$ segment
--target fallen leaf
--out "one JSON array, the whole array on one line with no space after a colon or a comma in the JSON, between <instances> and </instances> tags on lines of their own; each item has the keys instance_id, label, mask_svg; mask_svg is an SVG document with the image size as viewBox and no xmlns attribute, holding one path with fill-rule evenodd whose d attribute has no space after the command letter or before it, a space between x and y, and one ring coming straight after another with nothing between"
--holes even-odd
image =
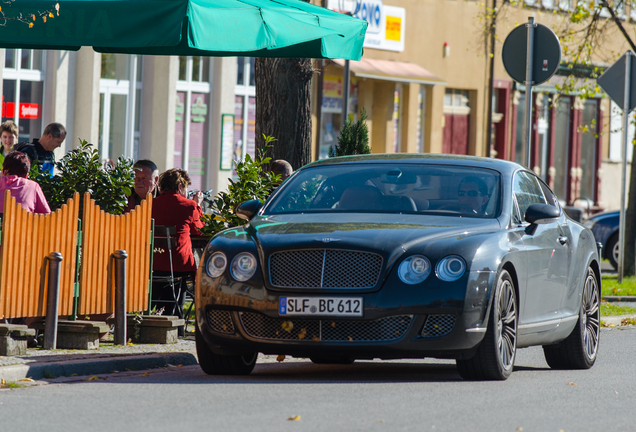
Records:
<instances>
[{"instance_id":1,"label":"fallen leaf","mask_svg":"<svg viewBox=\"0 0 636 432\"><path fill-rule=\"evenodd\" d=\"M144 377L151 376L146 372L143 373L138 376Z\"/></svg>"},{"instance_id":2,"label":"fallen leaf","mask_svg":"<svg viewBox=\"0 0 636 432\"><path fill-rule=\"evenodd\" d=\"M331 327L335 328L336 327L336 323L334 322L332 322L331 325Z\"/></svg>"},{"instance_id":3,"label":"fallen leaf","mask_svg":"<svg viewBox=\"0 0 636 432\"><path fill-rule=\"evenodd\" d=\"M0 382L0 384L4 385L5 383L6 385L6 382L3 378Z\"/></svg>"},{"instance_id":4,"label":"fallen leaf","mask_svg":"<svg viewBox=\"0 0 636 432\"><path fill-rule=\"evenodd\" d=\"M175 367L184 367L182 366L184 365L180 364Z\"/></svg>"},{"instance_id":5,"label":"fallen leaf","mask_svg":"<svg viewBox=\"0 0 636 432\"><path fill-rule=\"evenodd\" d=\"M349 342L353 342L353 338L349 336L348 337Z\"/></svg>"},{"instance_id":6,"label":"fallen leaf","mask_svg":"<svg viewBox=\"0 0 636 432\"><path fill-rule=\"evenodd\" d=\"M99 379L99 377L97 376L93 376L89 378L85 381L93 381Z\"/></svg>"},{"instance_id":7,"label":"fallen leaf","mask_svg":"<svg viewBox=\"0 0 636 432\"><path fill-rule=\"evenodd\" d=\"M33 27L33 23L31 23L33 22L29 23L29 28L32 28Z\"/></svg>"},{"instance_id":8,"label":"fallen leaf","mask_svg":"<svg viewBox=\"0 0 636 432\"><path fill-rule=\"evenodd\" d=\"M573 382L568 382L568 385L571 385L576 386L578 384Z\"/></svg>"},{"instance_id":9,"label":"fallen leaf","mask_svg":"<svg viewBox=\"0 0 636 432\"><path fill-rule=\"evenodd\" d=\"M523 428L522 427L518 427L517 426L516 431L523 431Z\"/></svg>"},{"instance_id":10,"label":"fallen leaf","mask_svg":"<svg viewBox=\"0 0 636 432\"><path fill-rule=\"evenodd\" d=\"M294 326L292 322L290 321L283 321L281 325L282 329L287 332L291 332Z\"/></svg>"},{"instance_id":11,"label":"fallen leaf","mask_svg":"<svg viewBox=\"0 0 636 432\"><path fill-rule=\"evenodd\" d=\"M293 421L300 421L301 417L300 415L296 415L298 416L290 417L286 420Z\"/></svg>"},{"instance_id":12,"label":"fallen leaf","mask_svg":"<svg viewBox=\"0 0 636 432\"><path fill-rule=\"evenodd\" d=\"M284 361L286 356L284 355L278 355L276 359L276 361L281 362L283 362Z\"/></svg>"},{"instance_id":13,"label":"fallen leaf","mask_svg":"<svg viewBox=\"0 0 636 432\"><path fill-rule=\"evenodd\" d=\"M71 377L76 376L79 374L75 373L68 376L70 376Z\"/></svg>"},{"instance_id":14,"label":"fallen leaf","mask_svg":"<svg viewBox=\"0 0 636 432\"><path fill-rule=\"evenodd\" d=\"M27 377L27 378L20 379L20 381L34 382L34 380L30 378Z\"/></svg>"}]
</instances>

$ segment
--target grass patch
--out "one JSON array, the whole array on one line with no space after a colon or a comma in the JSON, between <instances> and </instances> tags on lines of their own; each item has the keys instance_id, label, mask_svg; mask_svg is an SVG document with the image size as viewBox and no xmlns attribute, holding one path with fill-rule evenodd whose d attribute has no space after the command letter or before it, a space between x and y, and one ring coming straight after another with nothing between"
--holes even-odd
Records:
<instances>
[{"instance_id":1,"label":"grass patch","mask_svg":"<svg viewBox=\"0 0 636 432\"><path fill-rule=\"evenodd\" d=\"M17 382L4 382L4 380L2 380L2 382L0 385L0 389L10 389L26 387L24 385L16 383Z\"/></svg>"},{"instance_id":2,"label":"grass patch","mask_svg":"<svg viewBox=\"0 0 636 432\"><path fill-rule=\"evenodd\" d=\"M628 296L632 295L636 296L636 276L624 277L622 284L618 284L616 275L610 275L606 276L602 276L602 290L601 295L602 297L609 296Z\"/></svg>"},{"instance_id":3,"label":"grass patch","mask_svg":"<svg viewBox=\"0 0 636 432\"><path fill-rule=\"evenodd\" d=\"M611 303L603 302L602 301L600 309L601 316L612 316L625 315L636 314L636 308L629 307L625 306L618 306Z\"/></svg>"}]
</instances>

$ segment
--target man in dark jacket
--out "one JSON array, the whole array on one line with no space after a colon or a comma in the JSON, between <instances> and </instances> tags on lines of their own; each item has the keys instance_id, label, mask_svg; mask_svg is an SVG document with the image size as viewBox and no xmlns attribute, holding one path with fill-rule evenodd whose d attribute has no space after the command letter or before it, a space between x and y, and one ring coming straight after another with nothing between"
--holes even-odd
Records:
<instances>
[{"instance_id":1,"label":"man in dark jacket","mask_svg":"<svg viewBox=\"0 0 636 432\"><path fill-rule=\"evenodd\" d=\"M54 172L55 161L54 150L60 146L66 137L67 132L64 126L59 123L52 123L46 126L40 139L35 139L30 143L20 143L14 146L14 150L20 151L24 153L29 157L31 164L37 164L42 172L47 172L52 176Z\"/></svg>"}]
</instances>

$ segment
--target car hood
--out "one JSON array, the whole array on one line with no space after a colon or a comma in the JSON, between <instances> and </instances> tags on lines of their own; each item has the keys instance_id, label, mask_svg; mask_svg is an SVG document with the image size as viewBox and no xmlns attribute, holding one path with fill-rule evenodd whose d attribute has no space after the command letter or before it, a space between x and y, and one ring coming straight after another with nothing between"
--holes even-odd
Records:
<instances>
[{"instance_id":1,"label":"car hood","mask_svg":"<svg viewBox=\"0 0 636 432\"><path fill-rule=\"evenodd\" d=\"M440 216L389 214L341 214L335 215L315 214L311 215L301 214L263 217L257 215L244 230L256 243L261 252L266 256L275 251L285 249L329 248L373 251L388 256L408 250L410 246L425 242L430 242L446 238L462 238L474 235L498 231L500 227L498 219L488 219Z\"/></svg>"}]
</instances>

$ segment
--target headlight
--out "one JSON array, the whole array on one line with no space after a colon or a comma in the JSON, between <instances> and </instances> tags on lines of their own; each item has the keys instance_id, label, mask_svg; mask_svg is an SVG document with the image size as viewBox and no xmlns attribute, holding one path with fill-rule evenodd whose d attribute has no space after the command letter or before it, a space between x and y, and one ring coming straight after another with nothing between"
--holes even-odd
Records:
<instances>
[{"instance_id":1,"label":"headlight","mask_svg":"<svg viewBox=\"0 0 636 432\"><path fill-rule=\"evenodd\" d=\"M437 266L436 271L438 278L444 281L451 282L456 280L460 278L464 273L466 269L466 265L464 260L458 256L452 255L444 258L439 262Z\"/></svg>"},{"instance_id":2,"label":"headlight","mask_svg":"<svg viewBox=\"0 0 636 432\"><path fill-rule=\"evenodd\" d=\"M257 263L256 259L252 253L244 252L237 255L232 261L230 272L231 272L232 277L238 281L245 281L249 279L253 276L255 272L257 267Z\"/></svg>"},{"instance_id":3,"label":"headlight","mask_svg":"<svg viewBox=\"0 0 636 432\"><path fill-rule=\"evenodd\" d=\"M225 254L221 252L216 252L211 255L212 256L208 259L206 268L207 274L211 277L217 277L221 275L225 271L227 264L227 259Z\"/></svg>"},{"instance_id":4,"label":"headlight","mask_svg":"<svg viewBox=\"0 0 636 432\"><path fill-rule=\"evenodd\" d=\"M431 266L429 261L426 257L419 255L415 255L403 260L398 269L398 274L403 283L414 285L412 284L417 284L425 280L431 272Z\"/></svg>"}]
</instances>

